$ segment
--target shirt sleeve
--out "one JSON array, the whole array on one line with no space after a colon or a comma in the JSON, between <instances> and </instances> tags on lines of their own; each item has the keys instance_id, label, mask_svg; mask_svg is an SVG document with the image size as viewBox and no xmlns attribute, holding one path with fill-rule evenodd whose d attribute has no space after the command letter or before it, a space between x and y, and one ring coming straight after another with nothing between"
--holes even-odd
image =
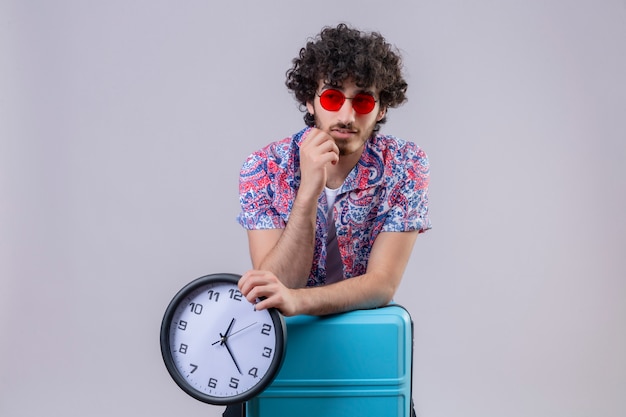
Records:
<instances>
[{"instance_id":1,"label":"shirt sleeve","mask_svg":"<svg viewBox=\"0 0 626 417\"><path fill-rule=\"evenodd\" d=\"M391 191L389 198L390 209L386 217L382 230L394 232L415 231L424 232L432 227L428 214L428 190L430 174L428 158L424 151L414 145L414 149L408 150L406 157L406 164L401 164L401 171L396 172L397 181Z\"/></svg>"},{"instance_id":2,"label":"shirt sleeve","mask_svg":"<svg viewBox=\"0 0 626 417\"><path fill-rule=\"evenodd\" d=\"M241 226L248 230L284 228L286 224L278 212L273 206L273 186L267 170L267 156L259 152L250 156L244 163L240 172L239 185L239 195L241 210L237 218L237 220Z\"/></svg>"}]
</instances>

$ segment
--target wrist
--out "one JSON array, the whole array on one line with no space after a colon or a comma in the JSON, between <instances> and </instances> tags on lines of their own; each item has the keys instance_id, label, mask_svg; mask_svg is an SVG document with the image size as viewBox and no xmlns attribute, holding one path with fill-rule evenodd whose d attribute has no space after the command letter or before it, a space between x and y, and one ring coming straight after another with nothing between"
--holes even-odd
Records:
<instances>
[{"instance_id":1,"label":"wrist","mask_svg":"<svg viewBox=\"0 0 626 417\"><path fill-rule=\"evenodd\" d=\"M305 315L309 314L310 308L310 300L306 297L307 293L304 291L308 291L311 289L304 287L306 288L301 288L291 289L292 299L292 310L290 315L294 316L297 315Z\"/></svg>"},{"instance_id":2,"label":"wrist","mask_svg":"<svg viewBox=\"0 0 626 417\"><path fill-rule=\"evenodd\" d=\"M298 204L303 205L307 207L317 207L317 203L322 191L312 188L306 187L301 185L297 192L296 197L294 201L294 205Z\"/></svg>"},{"instance_id":3,"label":"wrist","mask_svg":"<svg viewBox=\"0 0 626 417\"><path fill-rule=\"evenodd\" d=\"M310 193L299 191L294 201L292 209L292 214L301 215L306 218L310 218L315 219L317 215L317 210L319 195L315 195Z\"/></svg>"}]
</instances>

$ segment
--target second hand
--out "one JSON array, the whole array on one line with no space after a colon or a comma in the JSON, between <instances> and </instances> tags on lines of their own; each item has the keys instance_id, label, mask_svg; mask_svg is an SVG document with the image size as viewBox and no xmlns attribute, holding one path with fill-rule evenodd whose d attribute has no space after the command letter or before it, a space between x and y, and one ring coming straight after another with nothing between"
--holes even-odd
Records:
<instances>
[{"instance_id":1,"label":"second hand","mask_svg":"<svg viewBox=\"0 0 626 417\"><path fill-rule=\"evenodd\" d=\"M215 345L221 342L225 342L226 340L227 339L238 333L243 331L257 324L258 324L258 322L254 322L254 323L244 327L243 328L231 333L228 337L225 336L220 333L220 335L221 339L216 341L217 342L212 343L212 345Z\"/></svg>"},{"instance_id":2,"label":"second hand","mask_svg":"<svg viewBox=\"0 0 626 417\"><path fill-rule=\"evenodd\" d=\"M230 334L229 337L231 337L236 334L243 331L252 326L257 324L259 322L255 322L238 330Z\"/></svg>"}]
</instances>

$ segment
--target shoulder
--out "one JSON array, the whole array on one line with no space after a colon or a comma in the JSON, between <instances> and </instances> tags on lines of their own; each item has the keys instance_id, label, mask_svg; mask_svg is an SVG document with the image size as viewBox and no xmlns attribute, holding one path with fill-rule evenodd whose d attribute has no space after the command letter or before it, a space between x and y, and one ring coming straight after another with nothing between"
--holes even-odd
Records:
<instances>
[{"instance_id":1,"label":"shoulder","mask_svg":"<svg viewBox=\"0 0 626 417\"><path fill-rule=\"evenodd\" d=\"M251 162L271 159L274 160L279 160L289 155L292 144L292 137L288 137L281 140L276 141L272 142L261 148L249 155L246 161Z\"/></svg>"},{"instance_id":2,"label":"shoulder","mask_svg":"<svg viewBox=\"0 0 626 417\"><path fill-rule=\"evenodd\" d=\"M421 171L428 168L428 157L424 150L415 143L390 135L376 134L370 142L370 147L371 151L379 155L385 166L391 168L395 171L400 169L405 170L417 169Z\"/></svg>"},{"instance_id":3,"label":"shoulder","mask_svg":"<svg viewBox=\"0 0 626 417\"><path fill-rule=\"evenodd\" d=\"M286 167L289 162L293 159L294 155L298 155L299 144L308 129L304 129L299 132L291 136L270 143L249 155L246 159L241 170L243 174L247 172L256 172L260 169L267 170L272 170Z\"/></svg>"}]
</instances>

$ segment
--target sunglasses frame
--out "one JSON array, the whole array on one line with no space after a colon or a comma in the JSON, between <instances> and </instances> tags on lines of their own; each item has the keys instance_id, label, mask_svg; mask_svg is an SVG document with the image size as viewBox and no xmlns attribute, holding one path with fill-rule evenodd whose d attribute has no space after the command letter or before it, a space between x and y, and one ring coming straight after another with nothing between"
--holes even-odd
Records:
<instances>
[{"instance_id":1,"label":"sunglasses frame","mask_svg":"<svg viewBox=\"0 0 626 417\"><path fill-rule=\"evenodd\" d=\"M320 99L320 103L323 108L328 111L333 111L335 112L340 110L346 100L351 100L354 111L359 114L363 115L371 113L374 109L377 102L377 100L370 94L362 92L357 94L353 97L348 97L340 90L333 88L329 88L324 90L320 93L315 93ZM329 94L337 94L341 96L343 100L335 102L335 106L330 106L328 107L324 105L325 97ZM371 104L371 108L367 111L359 111L364 109L357 104L355 107L355 98L367 98L361 103L366 103ZM325 100L329 100L327 96ZM328 102L325 104L329 104Z\"/></svg>"}]
</instances>

